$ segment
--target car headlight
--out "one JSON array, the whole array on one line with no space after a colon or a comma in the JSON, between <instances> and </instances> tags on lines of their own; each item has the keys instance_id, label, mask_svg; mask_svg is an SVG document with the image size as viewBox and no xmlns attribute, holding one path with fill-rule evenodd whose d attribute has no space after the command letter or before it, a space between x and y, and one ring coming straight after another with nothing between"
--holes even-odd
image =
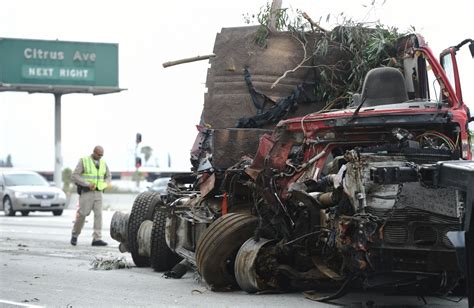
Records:
<instances>
[{"instance_id":1,"label":"car headlight","mask_svg":"<svg viewBox=\"0 0 474 308\"><path fill-rule=\"evenodd\" d=\"M57 193L56 197L60 199L66 199L66 196L64 192L62 191L58 193Z\"/></svg>"},{"instance_id":2,"label":"car headlight","mask_svg":"<svg viewBox=\"0 0 474 308\"><path fill-rule=\"evenodd\" d=\"M23 198L27 198L31 195L29 193L23 192L18 192L18 191L14 193L15 197L20 199Z\"/></svg>"}]
</instances>

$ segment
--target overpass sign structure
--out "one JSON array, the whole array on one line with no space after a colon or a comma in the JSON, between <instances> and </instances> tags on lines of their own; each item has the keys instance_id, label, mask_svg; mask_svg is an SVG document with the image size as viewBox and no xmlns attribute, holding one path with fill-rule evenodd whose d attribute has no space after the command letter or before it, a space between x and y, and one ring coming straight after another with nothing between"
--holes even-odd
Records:
<instances>
[{"instance_id":1,"label":"overpass sign structure","mask_svg":"<svg viewBox=\"0 0 474 308\"><path fill-rule=\"evenodd\" d=\"M119 86L118 44L81 42L50 40L18 39L14 38L0 38L0 91L10 91L34 93L53 93L55 98L55 165L54 180L57 186L61 186L62 181L61 176L62 165L61 146L61 95L73 93L105 94L123 91Z\"/></svg>"}]
</instances>

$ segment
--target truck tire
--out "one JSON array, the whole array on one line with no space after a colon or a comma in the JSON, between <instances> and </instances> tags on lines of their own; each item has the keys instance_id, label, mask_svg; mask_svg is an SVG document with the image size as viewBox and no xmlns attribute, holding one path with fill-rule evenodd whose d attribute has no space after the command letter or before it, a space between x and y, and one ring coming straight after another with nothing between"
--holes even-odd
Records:
<instances>
[{"instance_id":1,"label":"truck tire","mask_svg":"<svg viewBox=\"0 0 474 308\"><path fill-rule=\"evenodd\" d=\"M155 271L167 271L173 268L176 264L180 262L182 258L180 257L171 250L166 243L165 232L167 212L163 210L157 209L154 214L152 232L151 239L152 243L151 250L150 262L152 267Z\"/></svg>"},{"instance_id":2,"label":"truck tire","mask_svg":"<svg viewBox=\"0 0 474 308\"><path fill-rule=\"evenodd\" d=\"M238 287L235 277L234 270L234 264L236 255L242 244L250 238L253 234L257 225L257 217L246 214L230 213L219 218L210 225L204 232L197 243L196 252L196 261L198 271L213 291L226 291L234 289Z\"/></svg>"},{"instance_id":3,"label":"truck tire","mask_svg":"<svg viewBox=\"0 0 474 308\"><path fill-rule=\"evenodd\" d=\"M155 208L155 207L161 200L159 194L154 192L143 192L138 195L135 200L133 204L131 212L129 217L128 228L128 233L129 249L131 253L133 261L137 267L146 267L150 266L150 258L146 256L139 255L138 248L138 243L137 236L139 228L143 221L148 220L152 220Z\"/></svg>"}]
</instances>

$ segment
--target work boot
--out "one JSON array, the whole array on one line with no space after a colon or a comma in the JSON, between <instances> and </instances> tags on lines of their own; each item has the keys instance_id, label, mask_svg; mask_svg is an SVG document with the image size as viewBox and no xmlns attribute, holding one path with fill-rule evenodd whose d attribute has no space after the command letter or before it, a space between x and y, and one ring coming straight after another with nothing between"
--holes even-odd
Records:
<instances>
[{"instance_id":1,"label":"work boot","mask_svg":"<svg viewBox=\"0 0 474 308\"><path fill-rule=\"evenodd\" d=\"M76 246L77 244L77 236L74 236L74 234L71 238L71 242L70 240L71 245Z\"/></svg>"},{"instance_id":2,"label":"work boot","mask_svg":"<svg viewBox=\"0 0 474 308\"><path fill-rule=\"evenodd\" d=\"M105 246L108 244L102 240L95 240L93 241L92 242L92 246Z\"/></svg>"}]
</instances>

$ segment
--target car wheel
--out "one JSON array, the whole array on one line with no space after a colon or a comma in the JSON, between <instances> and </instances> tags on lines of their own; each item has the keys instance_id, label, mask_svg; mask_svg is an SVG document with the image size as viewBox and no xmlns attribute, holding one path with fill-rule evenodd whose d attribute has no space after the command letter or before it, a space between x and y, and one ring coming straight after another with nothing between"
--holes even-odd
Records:
<instances>
[{"instance_id":1,"label":"car wheel","mask_svg":"<svg viewBox=\"0 0 474 308\"><path fill-rule=\"evenodd\" d=\"M197 269L201 275L214 291L225 291L237 288L237 283L235 278L234 269L235 258L239 249L245 241L247 241L253 234L257 225L257 218L251 215L231 213L219 218L210 225L203 233L198 242L196 249L196 257Z\"/></svg>"},{"instance_id":2,"label":"car wheel","mask_svg":"<svg viewBox=\"0 0 474 308\"><path fill-rule=\"evenodd\" d=\"M24 216L28 216L29 215L29 211L21 211L21 215Z\"/></svg>"},{"instance_id":3,"label":"car wheel","mask_svg":"<svg viewBox=\"0 0 474 308\"><path fill-rule=\"evenodd\" d=\"M6 216L15 216L15 211L13 209L12 203L10 198L8 196L4 199L3 203L3 207L5 215Z\"/></svg>"},{"instance_id":4,"label":"car wheel","mask_svg":"<svg viewBox=\"0 0 474 308\"><path fill-rule=\"evenodd\" d=\"M165 271L169 270L179 262L183 259L173 252L168 246L166 242L165 233L166 222L167 214L165 210L157 209L154 214L152 232L151 238L152 240L151 253L150 260L152 268L156 271Z\"/></svg>"},{"instance_id":5,"label":"car wheel","mask_svg":"<svg viewBox=\"0 0 474 308\"><path fill-rule=\"evenodd\" d=\"M61 216L63 212L63 210L53 210L52 212L54 216Z\"/></svg>"},{"instance_id":6,"label":"car wheel","mask_svg":"<svg viewBox=\"0 0 474 308\"><path fill-rule=\"evenodd\" d=\"M128 228L128 237L129 251L131 252L132 258L134 262L137 267L146 267L150 266L150 258L147 256L141 256L139 253L139 246L137 237L139 228L143 221L148 220L152 220L155 209L155 206L159 204L160 200L160 194L153 192L143 192L137 196L135 200L129 217Z\"/></svg>"}]
</instances>

